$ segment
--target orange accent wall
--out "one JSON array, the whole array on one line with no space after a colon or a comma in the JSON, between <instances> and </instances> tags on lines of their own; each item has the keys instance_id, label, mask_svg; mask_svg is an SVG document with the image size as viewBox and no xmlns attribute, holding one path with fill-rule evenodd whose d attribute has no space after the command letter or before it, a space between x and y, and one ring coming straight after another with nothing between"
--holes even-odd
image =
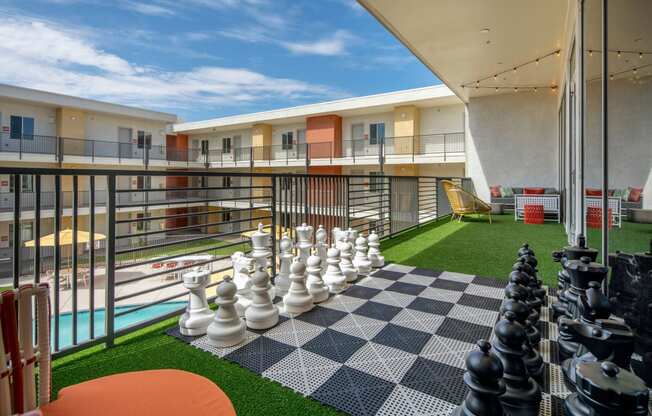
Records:
<instances>
[{"instance_id":1,"label":"orange accent wall","mask_svg":"<svg viewBox=\"0 0 652 416\"><path fill-rule=\"evenodd\" d=\"M166 176L166 188L184 188L188 187L188 177L184 176ZM184 217L177 218L172 218L166 219L165 225L166 229L169 228L183 227L188 225L188 218ZM188 208L167 208L166 211L166 215L170 215L183 214L188 212Z\"/></svg>"},{"instance_id":2,"label":"orange accent wall","mask_svg":"<svg viewBox=\"0 0 652 416\"><path fill-rule=\"evenodd\" d=\"M342 175L342 166L309 166L307 170L307 174L328 175Z\"/></svg>"},{"instance_id":3,"label":"orange accent wall","mask_svg":"<svg viewBox=\"0 0 652 416\"><path fill-rule=\"evenodd\" d=\"M306 120L306 143L311 144L309 154L310 158L324 158L333 157L341 157L342 147L342 117L335 115L325 115L321 116L308 117Z\"/></svg>"}]
</instances>

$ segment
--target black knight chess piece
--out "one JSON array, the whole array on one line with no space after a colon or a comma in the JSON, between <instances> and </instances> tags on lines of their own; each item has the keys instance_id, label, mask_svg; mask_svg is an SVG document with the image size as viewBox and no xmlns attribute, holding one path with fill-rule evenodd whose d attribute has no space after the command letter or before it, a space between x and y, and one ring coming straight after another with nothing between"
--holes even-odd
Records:
<instances>
[{"instance_id":1,"label":"black knight chess piece","mask_svg":"<svg viewBox=\"0 0 652 416\"><path fill-rule=\"evenodd\" d=\"M517 297L504 300L500 310L501 315L505 315L508 311L514 314L518 323L525 329L526 335L526 340L524 344L525 354L523 358L527 369L531 377L538 381L542 380L544 366L542 357L538 350L539 343L541 339L541 332L528 320L529 312L527 305Z\"/></svg>"},{"instance_id":2,"label":"black knight chess piece","mask_svg":"<svg viewBox=\"0 0 652 416\"><path fill-rule=\"evenodd\" d=\"M570 276L566 269L568 261L573 260L578 260L582 257L588 257L593 261L597 260L598 251L587 247L586 243L586 239L584 235L579 235L577 246L568 246L560 251L556 251L552 253L553 261L560 262L562 269L558 274L558 291L557 295L558 301L552 305L553 311L553 319L556 321L558 317L564 315L569 316L567 313L567 306L566 291L570 286Z\"/></svg>"},{"instance_id":3,"label":"black knight chess piece","mask_svg":"<svg viewBox=\"0 0 652 416\"><path fill-rule=\"evenodd\" d=\"M642 380L632 373L622 369L612 362L606 361L604 362L591 362L578 365L577 371L577 391L566 398L564 404L566 416L618 416L622 415L641 416L648 416L649 391Z\"/></svg>"},{"instance_id":4,"label":"black knight chess piece","mask_svg":"<svg viewBox=\"0 0 652 416\"><path fill-rule=\"evenodd\" d=\"M524 361L525 352L524 347L527 338L525 330L516 320L515 313L507 311L503 319L498 322L495 327L495 338L493 344L493 349L503 365L503 377L506 387L506 392L499 398L507 415L516 416L538 416L542 394L539 385L530 377Z\"/></svg>"},{"instance_id":5,"label":"black knight chess piece","mask_svg":"<svg viewBox=\"0 0 652 416\"><path fill-rule=\"evenodd\" d=\"M467 370L464 374L464 382L468 386L469 391L461 405L454 410L451 416L502 416L505 414L499 398L506 390L505 383L503 379L503 367L499 358L490 351L491 345L487 340L481 340L477 343L479 350L472 351L467 355L466 362L466 366Z\"/></svg>"}]
</instances>

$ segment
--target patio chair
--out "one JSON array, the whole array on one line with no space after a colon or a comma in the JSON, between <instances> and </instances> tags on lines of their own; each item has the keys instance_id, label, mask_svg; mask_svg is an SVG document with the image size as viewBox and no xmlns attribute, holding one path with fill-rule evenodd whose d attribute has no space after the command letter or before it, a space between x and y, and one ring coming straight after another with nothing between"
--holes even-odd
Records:
<instances>
[{"instance_id":1,"label":"patio chair","mask_svg":"<svg viewBox=\"0 0 652 416\"><path fill-rule=\"evenodd\" d=\"M51 364L49 336L50 332L49 287L44 283L36 286L25 285L16 290L4 291L0 297L0 376L0 416L19 414L58 416L92 415L97 416L122 415L202 415L209 416L220 415L235 416L235 411L228 397L211 381L198 375L184 371L167 369L130 372L102 377L63 388L55 401L51 401ZM37 327L35 332L33 310L35 310ZM35 345L34 333L38 341Z\"/></svg>"},{"instance_id":2,"label":"patio chair","mask_svg":"<svg viewBox=\"0 0 652 416\"><path fill-rule=\"evenodd\" d=\"M445 191L452 210L451 221L457 218L460 223L464 215L473 214L483 214L488 216L490 224L492 223L491 210L491 206L478 198L478 197L464 190L449 180L442 180L441 183Z\"/></svg>"}]
</instances>

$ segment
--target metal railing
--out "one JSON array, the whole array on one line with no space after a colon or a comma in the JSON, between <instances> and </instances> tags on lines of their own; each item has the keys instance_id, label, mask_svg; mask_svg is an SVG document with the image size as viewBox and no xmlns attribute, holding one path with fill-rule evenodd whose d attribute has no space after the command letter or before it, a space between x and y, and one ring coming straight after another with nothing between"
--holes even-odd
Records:
<instances>
[{"instance_id":1,"label":"metal railing","mask_svg":"<svg viewBox=\"0 0 652 416\"><path fill-rule=\"evenodd\" d=\"M236 173L199 171L105 170L75 169L0 168L0 174L11 175L16 190L23 181L33 184L33 192L12 193L12 232L8 247L0 250L0 282L16 287L19 283L50 281L53 312L53 350L60 355L97 343L112 344L115 337L182 312L188 295L179 276L196 267L207 268L218 277L231 271L230 256L236 251L250 251L249 233L261 222L272 232L270 272L275 275L276 267L277 239L284 233L294 236L295 227L305 222L314 226L353 228L365 233L373 230L385 238L451 213L440 193L440 177L354 176ZM133 176L153 177L147 183L164 183L163 188L130 189ZM36 238L26 246L20 224L30 223L32 236ZM41 192L45 183L53 183L55 189L49 193ZM455 178L462 185L469 180Z\"/></svg>"}]
</instances>

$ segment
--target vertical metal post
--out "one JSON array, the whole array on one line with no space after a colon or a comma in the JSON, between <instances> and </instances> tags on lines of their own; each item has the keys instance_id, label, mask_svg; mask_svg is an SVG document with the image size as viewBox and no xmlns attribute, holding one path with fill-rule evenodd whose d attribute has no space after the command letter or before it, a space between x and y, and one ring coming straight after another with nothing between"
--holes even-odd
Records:
<instances>
[{"instance_id":1,"label":"vertical metal post","mask_svg":"<svg viewBox=\"0 0 652 416\"><path fill-rule=\"evenodd\" d=\"M346 176L345 188L346 192L345 207L346 210L345 213L346 230L350 227L350 176Z\"/></svg>"},{"instance_id":2,"label":"vertical metal post","mask_svg":"<svg viewBox=\"0 0 652 416\"><path fill-rule=\"evenodd\" d=\"M14 288L18 288L19 284L20 266L20 248L21 244L20 237L21 226L20 221L20 214L21 206L20 208L21 186L21 174L14 174L14 201L13 224L13 274L13 284Z\"/></svg>"},{"instance_id":3,"label":"vertical metal post","mask_svg":"<svg viewBox=\"0 0 652 416\"><path fill-rule=\"evenodd\" d=\"M23 144L23 138L21 133L21 136L19 138L19 159L22 160Z\"/></svg>"},{"instance_id":4,"label":"vertical metal post","mask_svg":"<svg viewBox=\"0 0 652 416\"><path fill-rule=\"evenodd\" d=\"M89 335L90 339L95 339L94 312L95 307L94 302L95 278L95 238L94 240L95 232L95 176L89 176L89 226L90 238L89 269Z\"/></svg>"},{"instance_id":5,"label":"vertical metal post","mask_svg":"<svg viewBox=\"0 0 652 416\"><path fill-rule=\"evenodd\" d=\"M115 334L114 325L115 303L115 262L116 258L115 251L115 240L116 234L115 230L116 214L116 175L109 175L107 178L107 213L106 266L106 287L105 292L106 296L105 303L105 308L106 312L105 317L106 335L107 339L106 343L107 347L113 346Z\"/></svg>"},{"instance_id":6,"label":"vertical metal post","mask_svg":"<svg viewBox=\"0 0 652 416\"><path fill-rule=\"evenodd\" d=\"M275 174L270 176L272 182L271 193L271 210L272 214L271 223L271 236L272 248L271 246L272 255L271 264L272 278L275 278L276 274L276 214L277 210L276 203L276 178Z\"/></svg>"},{"instance_id":7,"label":"vertical metal post","mask_svg":"<svg viewBox=\"0 0 652 416\"><path fill-rule=\"evenodd\" d=\"M580 31L579 36L580 40L580 44L577 49L579 52L578 56L579 70L579 81L578 86L580 89L579 124L580 128L579 141L579 149L580 161L578 187L580 192L579 210L581 217L581 233L587 236L586 229L585 198L584 163L584 135L586 126L584 113L586 101L585 75L585 53L584 55L585 39L585 4L584 0L579 0L580 14ZM602 55L608 55L605 51Z\"/></svg>"},{"instance_id":8,"label":"vertical metal post","mask_svg":"<svg viewBox=\"0 0 652 416\"><path fill-rule=\"evenodd\" d=\"M55 206L54 229L54 302L53 306L54 312L54 347L55 351L59 351L59 340L60 338L59 329L60 305L60 289L61 253L60 239L61 221L61 179L60 175L55 175Z\"/></svg>"},{"instance_id":9,"label":"vertical metal post","mask_svg":"<svg viewBox=\"0 0 652 416\"><path fill-rule=\"evenodd\" d=\"M72 178L72 224L72 245L71 249L72 253L72 268L71 279L72 301L72 344L77 345L77 316L78 294L78 281L77 277L78 265L77 247L78 241L78 176L74 175Z\"/></svg>"},{"instance_id":10,"label":"vertical metal post","mask_svg":"<svg viewBox=\"0 0 652 416\"><path fill-rule=\"evenodd\" d=\"M608 190L609 186L608 163L608 83L609 76L608 69L608 53L602 53L602 80L601 84L602 94L602 144L602 224L602 263L608 266L609 234L609 217ZM602 0L602 51L608 51L608 0ZM603 285L605 291L608 295L608 284L604 280Z\"/></svg>"},{"instance_id":11,"label":"vertical metal post","mask_svg":"<svg viewBox=\"0 0 652 416\"><path fill-rule=\"evenodd\" d=\"M41 263L40 242L41 226L40 228L41 216L40 210L41 204L41 175L35 175L35 208L34 239L35 244L34 255L34 281L37 285L40 281L40 275Z\"/></svg>"}]
</instances>

